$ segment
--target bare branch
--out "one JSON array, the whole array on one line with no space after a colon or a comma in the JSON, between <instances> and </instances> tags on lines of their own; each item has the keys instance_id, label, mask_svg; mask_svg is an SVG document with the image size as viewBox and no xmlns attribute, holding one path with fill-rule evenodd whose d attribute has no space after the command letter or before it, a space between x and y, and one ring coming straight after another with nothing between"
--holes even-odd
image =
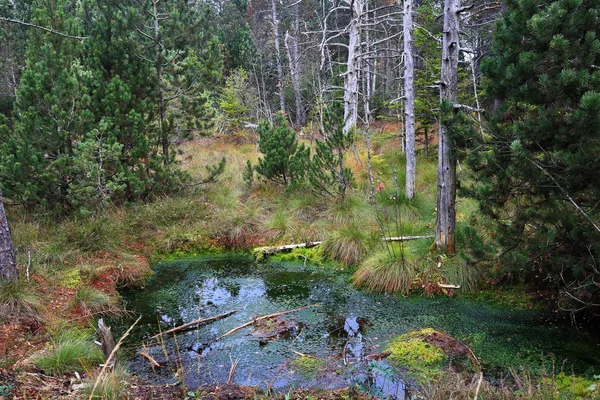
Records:
<instances>
[{"instance_id":1,"label":"bare branch","mask_svg":"<svg viewBox=\"0 0 600 400\"><path fill-rule=\"evenodd\" d=\"M44 27L39 25L33 24L18 20L2 17L0 17L0 21L16 24L37 29L56 35L71 39L84 40L88 38L85 36L80 36L72 35L60 32L53 29Z\"/></svg>"}]
</instances>

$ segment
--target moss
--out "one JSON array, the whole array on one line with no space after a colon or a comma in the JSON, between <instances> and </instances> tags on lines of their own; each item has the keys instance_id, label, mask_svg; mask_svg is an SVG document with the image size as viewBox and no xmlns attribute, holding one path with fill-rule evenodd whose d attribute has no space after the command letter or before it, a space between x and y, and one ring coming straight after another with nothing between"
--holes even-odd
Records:
<instances>
[{"instance_id":1,"label":"moss","mask_svg":"<svg viewBox=\"0 0 600 400\"><path fill-rule=\"evenodd\" d=\"M291 362L292 367L299 371L303 375L310 377L316 377L318 373L322 370L325 365L325 361L316 358L305 356L301 356Z\"/></svg>"},{"instance_id":2,"label":"moss","mask_svg":"<svg viewBox=\"0 0 600 400\"><path fill-rule=\"evenodd\" d=\"M593 381L580 377L568 375L562 372L552 379L550 378L545 378L543 383L555 385L561 399L566 398L574 400L597 399L600 395L600 380Z\"/></svg>"},{"instance_id":3,"label":"moss","mask_svg":"<svg viewBox=\"0 0 600 400\"><path fill-rule=\"evenodd\" d=\"M78 288L82 283L81 272L79 268L73 268L67 272L62 275L59 284L64 287L71 289Z\"/></svg>"},{"instance_id":4,"label":"moss","mask_svg":"<svg viewBox=\"0 0 600 400\"><path fill-rule=\"evenodd\" d=\"M523 286L516 285L512 286L494 286L494 287L481 290L475 293L464 295L468 299L491 304L495 306L512 310L542 310L543 306L532 297Z\"/></svg>"},{"instance_id":5,"label":"moss","mask_svg":"<svg viewBox=\"0 0 600 400\"><path fill-rule=\"evenodd\" d=\"M406 369L409 374L413 376L420 382L426 382L436 378L440 373L447 359L447 357L441 349L426 342L423 338L435 332L433 329L422 329L398 336L388 345L386 351L392 352L388 360L396 366Z\"/></svg>"}]
</instances>

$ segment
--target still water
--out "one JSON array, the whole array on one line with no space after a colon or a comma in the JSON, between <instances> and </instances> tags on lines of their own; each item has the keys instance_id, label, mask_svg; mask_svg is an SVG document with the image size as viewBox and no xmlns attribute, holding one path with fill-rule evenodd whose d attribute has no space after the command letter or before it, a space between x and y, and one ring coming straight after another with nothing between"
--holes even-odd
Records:
<instances>
[{"instance_id":1,"label":"still water","mask_svg":"<svg viewBox=\"0 0 600 400\"><path fill-rule=\"evenodd\" d=\"M161 263L155 267L155 274L143 289L122 294L128 308L143 316L126 342L126 352L130 358L129 370L156 383L172 383L182 379L190 389L227 382L272 388L283 391L293 388L339 388L370 379L388 394L401 399L403 390L401 371L393 382L381 376L369 376L366 356L382 352L390 338L414 329L431 328L444 331L471 346L481 359L487 376L502 376L507 367L550 368L585 374L600 373L600 341L583 332L578 332L554 315L530 311L513 311L462 299L438 298L405 298L393 295L374 295L354 289L350 283L350 274L345 271L332 271L331 267L284 262L255 263L248 255L219 255ZM155 334L188 322L233 311L239 310L228 317L201 325L196 329L165 335L163 342L147 339ZM254 318L313 304L318 305L279 317L278 321L244 328L216 342L217 337ZM299 353L318 359L318 369L312 372L298 365ZM143 348L164 367L155 369L137 353ZM136 318L120 320L114 330L122 333ZM232 363L237 365L230 378Z\"/></svg>"}]
</instances>

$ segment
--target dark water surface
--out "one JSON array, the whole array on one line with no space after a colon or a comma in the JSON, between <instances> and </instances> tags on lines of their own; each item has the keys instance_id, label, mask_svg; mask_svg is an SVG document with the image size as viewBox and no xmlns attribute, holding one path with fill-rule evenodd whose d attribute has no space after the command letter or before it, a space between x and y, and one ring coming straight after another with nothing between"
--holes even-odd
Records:
<instances>
[{"instance_id":1,"label":"dark water surface","mask_svg":"<svg viewBox=\"0 0 600 400\"><path fill-rule=\"evenodd\" d=\"M171 383L182 378L189 388L227 382L232 363L238 362L231 382L286 390L291 387L316 387L329 388L344 387L361 378L366 362L359 362L366 355L382 352L387 342L394 336L414 329L431 328L442 330L470 345L481 359L486 369L486 375L501 375L507 366L525 366L530 369L545 367L585 374L600 373L600 342L597 338L575 330L554 316L530 311L511 311L472 301L444 298L408 298L364 293L351 287L348 273L300 263L274 262L259 266L247 255L219 255L161 263L155 267L155 274L143 290L123 294L128 308L143 316L126 342L126 352L131 358L130 371L156 382ZM266 339L251 326L215 342L215 338L255 317L310 305L320 305L283 316L292 330L274 339ZM209 317L237 309L241 310L228 317L202 325L197 329L166 336L163 345L155 341L146 341L147 350L158 362L167 366L153 371L150 364L137 355L143 341L161 330L166 330L200 318ZM319 373L314 374L300 368L292 361L299 357L298 353L308 354L322 360ZM121 334L135 319L120 321L114 330ZM379 377L379 385L393 392L401 389Z\"/></svg>"}]
</instances>

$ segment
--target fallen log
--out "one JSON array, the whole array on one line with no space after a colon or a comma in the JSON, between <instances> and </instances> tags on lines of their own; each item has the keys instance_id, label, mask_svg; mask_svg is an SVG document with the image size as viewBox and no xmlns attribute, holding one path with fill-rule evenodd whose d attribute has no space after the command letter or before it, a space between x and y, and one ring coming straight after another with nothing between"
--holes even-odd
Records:
<instances>
[{"instance_id":1,"label":"fallen log","mask_svg":"<svg viewBox=\"0 0 600 400\"><path fill-rule=\"evenodd\" d=\"M268 246L260 247L253 249L252 254L257 258L263 258L281 251L288 250L292 250L298 248L309 248L321 245L324 241L315 241L311 242L284 245L278 246ZM385 237L380 240L390 242L406 241L419 239L432 238L435 236L433 235L416 235L414 236L407 236Z\"/></svg>"},{"instance_id":2,"label":"fallen log","mask_svg":"<svg viewBox=\"0 0 600 400\"><path fill-rule=\"evenodd\" d=\"M163 335L172 333L177 332L195 325L202 323L220 319L224 318L235 313L240 310L234 310L223 314L207 318L199 319L182 325L168 330L155 335L148 339L154 339Z\"/></svg>"},{"instance_id":3,"label":"fallen log","mask_svg":"<svg viewBox=\"0 0 600 400\"><path fill-rule=\"evenodd\" d=\"M313 242L309 242L294 244L290 244L279 246L269 246L261 247L253 249L252 254L256 257L254 258L260 259L278 252L286 250L292 250L298 248L309 248L317 246L323 243L322 241L317 241Z\"/></svg>"},{"instance_id":4,"label":"fallen log","mask_svg":"<svg viewBox=\"0 0 600 400\"><path fill-rule=\"evenodd\" d=\"M388 242L403 241L407 241L419 239L432 238L435 236L433 235L418 235L414 236L406 236L388 237L382 238L382 240Z\"/></svg>"},{"instance_id":5,"label":"fallen log","mask_svg":"<svg viewBox=\"0 0 600 400\"><path fill-rule=\"evenodd\" d=\"M460 285L448 284L437 283L438 287L446 289L460 289L461 286Z\"/></svg>"},{"instance_id":6,"label":"fallen log","mask_svg":"<svg viewBox=\"0 0 600 400\"><path fill-rule=\"evenodd\" d=\"M307 308L314 307L318 306L318 304L311 305L305 306L291 310L276 313L256 318L241 325L216 338L215 341L218 341L225 337L230 335L235 332L262 320L276 317L294 312L302 310Z\"/></svg>"}]
</instances>

